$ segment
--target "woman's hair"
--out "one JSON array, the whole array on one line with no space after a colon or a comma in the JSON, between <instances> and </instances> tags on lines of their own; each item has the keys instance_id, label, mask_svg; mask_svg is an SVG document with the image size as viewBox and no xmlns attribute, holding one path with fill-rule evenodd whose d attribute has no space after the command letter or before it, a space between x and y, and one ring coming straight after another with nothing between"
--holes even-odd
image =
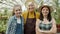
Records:
<instances>
[{"instance_id":1,"label":"woman's hair","mask_svg":"<svg viewBox=\"0 0 60 34\"><path fill-rule=\"evenodd\" d=\"M15 5L13 8L12 15L15 15L14 11L15 13L15 8L18 7L22 8L21 7L21 5ZM22 10L22 9L21 8L21 10Z\"/></svg>"},{"instance_id":2,"label":"woman's hair","mask_svg":"<svg viewBox=\"0 0 60 34\"><path fill-rule=\"evenodd\" d=\"M51 10L49 6L40 6L42 7L38 7L40 8L38 9L40 13L40 18L39 19L43 21L43 17L44 18L42 13L42 9L45 7L47 7L49 11L47 18L49 22L50 20L51 22L52 17L51 16Z\"/></svg>"}]
</instances>

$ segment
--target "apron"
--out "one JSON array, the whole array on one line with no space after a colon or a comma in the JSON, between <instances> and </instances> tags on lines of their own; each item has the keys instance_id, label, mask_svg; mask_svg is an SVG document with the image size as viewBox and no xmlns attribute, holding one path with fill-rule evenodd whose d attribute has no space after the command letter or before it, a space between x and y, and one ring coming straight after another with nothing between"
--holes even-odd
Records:
<instances>
[{"instance_id":1,"label":"apron","mask_svg":"<svg viewBox=\"0 0 60 34\"><path fill-rule=\"evenodd\" d=\"M25 23L24 28L25 26L24 30L24 34L36 34L35 30L36 24L35 26L36 22L36 14L34 12L34 18L28 18L29 14L30 13L28 13L26 21L26 25Z\"/></svg>"}]
</instances>

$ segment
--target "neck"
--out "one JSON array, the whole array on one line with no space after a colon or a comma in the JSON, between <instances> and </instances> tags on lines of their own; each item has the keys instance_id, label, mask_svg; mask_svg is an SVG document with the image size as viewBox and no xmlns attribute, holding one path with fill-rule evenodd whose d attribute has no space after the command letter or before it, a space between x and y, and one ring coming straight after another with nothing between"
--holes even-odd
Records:
<instances>
[{"instance_id":1,"label":"neck","mask_svg":"<svg viewBox=\"0 0 60 34\"><path fill-rule=\"evenodd\" d=\"M46 22L47 22L47 16L44 16L44 17L43 21Z\"/></svg>"},{"instance_id":2,"label":"neck","mask_svg":"<svg viewBox=\"0 0 60 34\"><path fill-rule=\"evenodd\" d=\"M18 18L20 18L20 16L15 16Z\"/></svg>"},{"instance_id":3,"label":"neck","mask_svg":"<svg viewBox=\"0 0 60 34\"><path fill-rule=\"evenodd\" d=\"M35 12L33 11L29 11L30 14L31 12L31 14Z\"/></svg>"},{"instance_id":4,"label":"neck","mask_svg":"<svg viewBox=\"0 0 60 34\"><path fill-rule=\"evenodd\" d=\"M29 10L28 9L29 13L33 13L34 11L35 10L31 11Z\"/></svg>"},{"instance_id":5,"label":"neck","mask_svg":"<svg viewBox=\"0 0 60 34\"><path fill-rule=\"evenodd\" d=\"M44 16L44 19L47 19L47 16Z\"/></svg>"}]
</instances>

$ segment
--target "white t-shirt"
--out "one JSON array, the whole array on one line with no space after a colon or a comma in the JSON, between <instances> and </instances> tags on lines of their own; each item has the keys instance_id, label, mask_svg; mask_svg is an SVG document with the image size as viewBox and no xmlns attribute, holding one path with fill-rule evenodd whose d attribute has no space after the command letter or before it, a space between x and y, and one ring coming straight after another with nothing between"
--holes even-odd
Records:
<instances>
[{"instance_id":1,"label":"white t-shirt","mask_svg":"<svg viewBox=\"0 0 60 34\"><path fill-rule=\"evenodd\" d=\"M17 18L17 23L20 24L21 24L21 19L19 18Z\"/></svg>"}]
</instances>

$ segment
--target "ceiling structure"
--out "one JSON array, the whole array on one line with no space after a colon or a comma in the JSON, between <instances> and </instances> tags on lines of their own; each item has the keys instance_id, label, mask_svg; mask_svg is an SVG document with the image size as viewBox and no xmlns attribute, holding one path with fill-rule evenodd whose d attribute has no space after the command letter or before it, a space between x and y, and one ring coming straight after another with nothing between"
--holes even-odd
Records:
<instances>
[{"instance_id":1,"label":"ceiling structure","mask_svg":"<svg viewBox=\"0 0 60 34\"><path fill-rule=\"evenodd\" d=\"M22 10L25 11L23 10L27 10L26 6L25 6L27 2L28 2L32 1L36 3L37 7L38 5L39 7L42 1L45 3L49 3L48 4L53 1L50 0L0 0L0 11L5 11L3 10L7 8L9 11L12 11L14 5L19 4L22 6Z\"/></svg>"}]
</instances>

